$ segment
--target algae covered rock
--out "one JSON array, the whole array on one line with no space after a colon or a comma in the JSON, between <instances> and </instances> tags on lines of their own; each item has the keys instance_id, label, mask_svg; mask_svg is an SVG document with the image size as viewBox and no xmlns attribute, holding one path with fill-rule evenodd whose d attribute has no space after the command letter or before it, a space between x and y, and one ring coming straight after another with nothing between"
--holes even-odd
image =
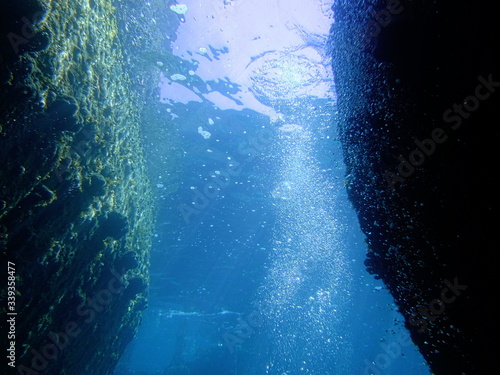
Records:
<instances>
[{"instance_id":1,"label":"algae covered rock","mask_svg":"<svg viewBox=\"0 0 500 375\"><path fill-rule=\"evenodd\" d=\"M136 332L141 320L141 312L147 305L148 269L153 223L153 205L141 141L140 126L144 100L131 94L131 79L124 63L113 2L102 0L81 3L65 0L42 1L28 0L5 4L0 15L2 36L17 34L14 48L7 37L0 40L0 101L2 109L0 121L0 246L9 261L16 265L16 311L21 318L17 323L15 373L82 374L111 374L124 349ZM68 338L68 344L57 346L57 354L47 351L55 336ZM0 311L6 313L4 305Z\"/></svg>"}]
</instances>

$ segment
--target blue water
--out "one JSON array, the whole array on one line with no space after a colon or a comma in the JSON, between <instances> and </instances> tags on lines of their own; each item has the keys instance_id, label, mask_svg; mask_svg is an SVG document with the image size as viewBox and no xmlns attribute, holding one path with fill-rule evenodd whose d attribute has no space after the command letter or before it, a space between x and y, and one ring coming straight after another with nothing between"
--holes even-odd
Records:
<instances>
[{"instance_id":1,"label":"blue water","mask_svg":"<svg viewBox=\"0 0 500 375\"><path fill-rule=\"evenodd\" d=\"M146 150L158 164L165 165L165 172L152 177L159 209L151 259L151 282L148 308L144 313L142 326L115 371L116 375L137 374L263 375L304 374L325 375L348 374L429 374L428 368L410 339L391 297L381 282L368 274L363 263L367 248L355 214L346 194L349 178L345 176L341 146L338 140L335 114L336 98L326 46L327 33L333 19L328 1L254 1L253 5L235 0L207 4L193 0L184 2L188 8L172 8L182 18L175 41L166 40L174 54L192 68L187 72L180 68L159 74L162 108L158 115L168 119L168 130L171 140L165 148Z\"/></svg>"}]
</instances>

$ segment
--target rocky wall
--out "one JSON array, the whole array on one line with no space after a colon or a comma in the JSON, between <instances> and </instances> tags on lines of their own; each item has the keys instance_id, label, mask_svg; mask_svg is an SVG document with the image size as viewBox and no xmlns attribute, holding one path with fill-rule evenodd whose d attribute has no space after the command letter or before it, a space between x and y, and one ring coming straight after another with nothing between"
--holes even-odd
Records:
<instances>
[{"instance_id":1,"label":"rocky wall","mask_svg":"<svg viewBox=\"0 0 500 375\"><path fill-rule=\"evenodd\" d=\"M141 320L141 311L147 307L148 265L153 223L153 203L142 148L140 128L143 100L132 89L123 54L113 2L107 0L73 1L3 1L1 20L0 117L0 225L3 265L12 264L11 275L15 275L14 304L1 303L3 317L8 306L15 314L15 353L8 373L33 374L111 374L126 345L133 337ZM8 299L7 290L2 289L2 301Z\"/></svg>"}]
</instances>

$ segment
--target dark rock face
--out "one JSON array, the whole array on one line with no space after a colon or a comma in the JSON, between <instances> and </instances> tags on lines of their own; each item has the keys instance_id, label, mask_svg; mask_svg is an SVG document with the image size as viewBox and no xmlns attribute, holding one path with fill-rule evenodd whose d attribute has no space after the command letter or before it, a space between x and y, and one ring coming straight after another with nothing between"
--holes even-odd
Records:
<instances>
[{"instance_id":1,"label":"dark rock face","mask_svg":"<svg viewBox=\"0 0 500 375\"><path fill-rule=\"evenodd\" d=\"M109 236L116 240L120 239L126 235L128 231L128 221L125 215L115 212L111 212L108 216L102 219L99 226L99 237L105 238Z\"/></svg>"},{"instance_id":2,"label":"dark rock face","mask_svg":"<svg viewBox=\"0 0 500 375\"><path fill-rule=\"evenodd\" d=\"M16 59L16 55L31 52L41 51L47 47L50 41L50 35L47 31L41 32L37 32L38 23L45 17L47 10L41 3L35 0L27 0L8 4L8 8L0 17L0 32L2 36L0 42L0 46L4 63Z\"/></svg>"},{"instance_id":3,"label":"dark rock face","mask_svg":"<svg viewBox=\"0 0 500 375\"><path fill-rule=\"evenodd\" d=\"M16 2L3 2L0 27L0 245L3 263L10 262L15 265L16 314L23 319L17 319L15 361L9 373L38 374L111 374L123 351L136 332L141 320L141 312L146 306L150 239L153 228L152 199L140 142L140 116L142 101L129 95L121 48L116 37L118 33L114 10L109 1L93 1L88 4L58 0L51 2L50 11L45 3L37 0L25 0ZM0 311L5 317L7 305L3 304Z\"/></svg>"},{"instance_id":4,"label":"dark rock face","mask_svg":"<svg viewBox=\"0 0 500 375\"><path fill-rule=\"evenodd\" d=\"M338 96L339 115L345 159L348 169L347 181L349 193L368 243L367 269L385 282L395 299L415 342L435 374L486 374L495 372L494 351L491 329L496 326L495 298L496 272L492 250L496 248L499 201L496 186L497 150L500 134L496 125L500 122L500 62L495 52L499 43L498 5L486 1L474 2L392 1L360 2L337 1L334 7L336 21L332 28L331 48Z\"/></svg>"},{"instance_id":5,"label":"dark rock face","mask_svg":"<svg viewBox=\"0 0 500 375\"><path fill-rule=\"evenodd\" d=\"M59 98L54 101L47 110L43 119L40 120L40 124L42 128L44 127L49 131L69 131L76 132L80 129L75 116L78 110L78 106L75 99L70 97L65 98Z\"/></svg>"},{"instance_id":6,"label":"dark rock face","mask_svg":"<svg viewBox=\"0 0 500 375\"><path fill-rule=\"evenodd\" d=\"M137 257L134 252L131 251L124 254L117 261L117 268L119 269L123 269L128 270L133 269L139 266L139 263Z\"/></svg>"},{"instance_id":7,"label":"dark rock face","mask_svg":"<svg viewBox=\"0 0 500 375\"><path fill-rule=\"evenodd\" d=\"M99 174L94 174L90 176L90 178L85 181L83 185L83 190L88 194L92 196L101 196L105 195L106 191L106 182L103 176Z\"/></svg>"}]
</instances>

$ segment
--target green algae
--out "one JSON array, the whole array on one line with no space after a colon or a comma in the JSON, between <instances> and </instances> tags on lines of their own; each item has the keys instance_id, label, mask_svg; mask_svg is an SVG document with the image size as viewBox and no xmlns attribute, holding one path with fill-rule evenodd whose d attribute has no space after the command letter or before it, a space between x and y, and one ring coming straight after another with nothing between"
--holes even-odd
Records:
<instances>
[{"instance_id":1,"label":"green algae","mask_svg":"<svg viewBox=\"0 0 500 375\"><path fill-rule=\"evenodd\" d=\"M31 14L44 9L44 16L33 30L38 36L16 54L9 50L9 44L1 47L7 51L0 77L3 85L0 142L0 154L4 163L0 173L0 227L2 231L2 246L17 268L20 277L17 286L20 293L17 302L19 316L17 365L30 367L33 355L32 349L40 350L50 342L50 332L63 332L68 323L75 322L80 331L56 358L47 361L46 371L60 374L99 374L110 373L128 342L132 339L141 320L141 312L146 306L150 246L153 227L153 200L141 143L142 99L131 87L132 81L126 68L112 0L74 2L58 0L32 4ZM87 300L110 294L112 298L108 305L103 303L93 310L86 305ZM119 284L123 290L119 293L109 292L109 285L119 272ZM94 318L90 321L90 310L94 311Z\"/></svg>"}]
</instances>

